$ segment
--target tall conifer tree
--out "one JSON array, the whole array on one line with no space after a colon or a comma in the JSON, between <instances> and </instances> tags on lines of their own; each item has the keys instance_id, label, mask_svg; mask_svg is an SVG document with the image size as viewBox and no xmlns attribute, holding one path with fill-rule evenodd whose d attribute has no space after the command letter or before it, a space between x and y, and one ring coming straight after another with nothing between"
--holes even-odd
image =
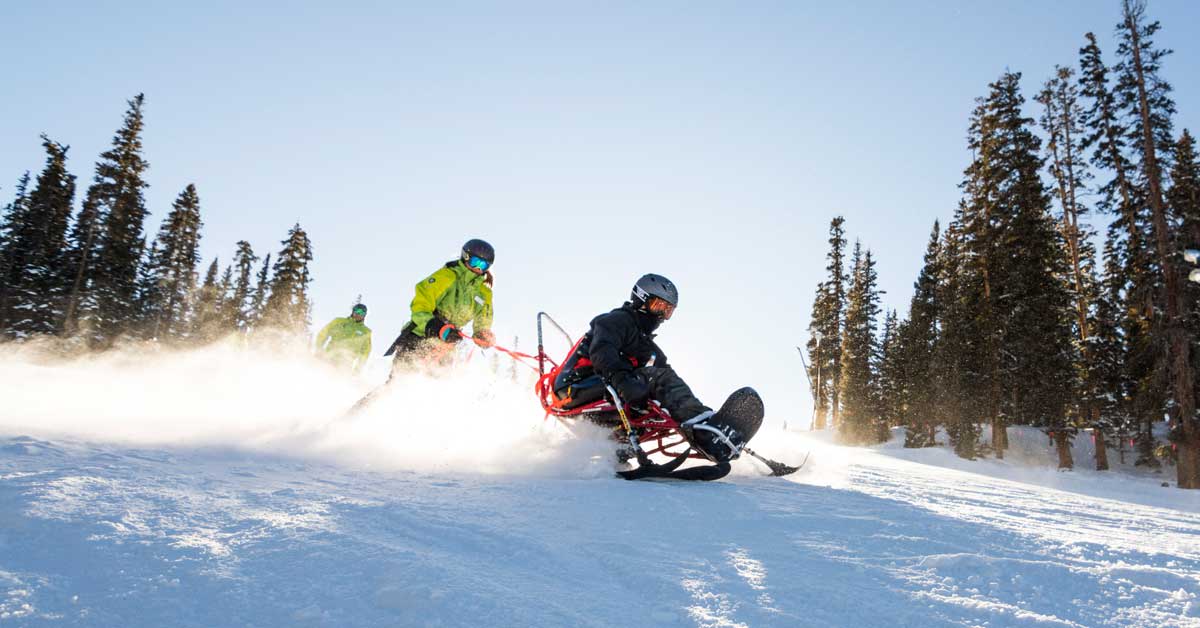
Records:
<instances>
[{"instance_id":1,"label":"tall conifer tree","mask_svg":"<svg viewBox=\"0 0 1200 628\"><path fill-rule=\"evenodd\" d=\"M95 240L95 258L87 278L88 288L85 302L88 306L87 316L91 323L91 340L102 347L110 344L117 337L129 331L137 317L137 279L144 246L143 225L147 212L142 191L149 185L142 178L149 164L142 158L143 105L145 96L138 94L129 104L122 127L116 132L111 149L102 154L88 198L94 202L99 221L99 228Z\"/></svg>"},{"instance_id":2,"label":"tall conifer tree","mask_svg":"<svg viewBox=\"0 0 1200 628\"><path fill-rule=\"evenodd\" d=\"M219 260L214 258L207 270L203 281L197 291L190 338L195 344L206 344L219 338L221 331L221 313L222 297L220 285L218 280L219 266Z\"/></svg>"},{"instance_id":3,"label":"tall conifer tree","mask_svg":"<svg viewBox=\"0 0 1200 628\"><path fill-rule=\"evenodd\" d=\"M875 263L869 250L864 252L856 241L852 262L852 281L848 296L841 346L841 380L842 420L838 427L840 436L849 443L878 442L878 407L874 366L878 348L876 334L878 317L880 310Z\"/></svg>"},{"instance_id":4,"label":"tall conifer tree","mask_svg":"<svg viewBox=\"0 0 1200 628\"><path fill-rule=\"evenodd\" d=\"M304 230L297 223L289 232L288 238L281 243L285 246L280 252L272 269L272 276L270 284L270 294L267 300L263 317L264 325L295 331L305 330L310 321L310 304L307 292L311 281L308 265L312 258L311 245Z\"/></svg>"},{"instance_id":5,"label":"tall conifer tree","mask_svg":"<svg viewBox=\"0 0 1200 628\"><path fill-rule=\"evenodd\" d=\"M144 310L148 317L148 331L152 337L162 339L180 339L189 333L191 325L190 315L191 301L197 279L198 249L202 224L198 194L194 185L190 183L174 201L171 212L165 218L153 245L154 252L148 264L148 283L142 286Z\"/></svg>"},{"instance_id":6,"label":"tall conifer tree","mask_svg":"<svg viewBox=\"0 0 1200 628\"><path fill-rule=\"evenodd\" d=\"M828 261L826 269L827 279L818 286L811 321L812 336L807 345L810 358L810 375L815 389L814 393L817 398L815 429L824 429L827 415L835 426L838 421L840 406L841 339L846 300L846 280L844 264L844 251L846 245L843 216L833 218L830 225Z\"/></svg>"},{"instance_id":7,"label":"tall conifer tree","mask_svg":"<svg viewBox=\"0 0 1200 628\"><path fill-rule=\"evenodd\" d=\"M67 245L66 238L75 190L75 177L66 171L68 147L52 141L43 133L42 145L47 154L46 165L38 177L34 189L27 196L14 204L10 216L4 254L6 270L4 278L8 320L4 330L12 337L22 338L37 334L51 334L56 331L65 295L65 281L62 271ZM20 190L22 197L27 183L25 179Z\"/></svg>"},{"instance_id":8,"label":"tall conifer tree","mask_svg":"<svg viewBox=\"0 0 1200 628\"><path fill-rule=\"evenodd\" d=\"M23 253L16 244L16 234L20 229L20 225L27 220L28 210L28 187L30 179L30 174L27 170L18 181L15 192L15 198L6 206L0 219L0 335L8 336L10 312L14 304L11 293L14 276L19 270Z\"/></svg>"},{"instance_id":9,"label":"tall conifer tree","mask_svg":"<svg viewBox=\"0 0 1200 628\"><path fill-rule=\"evenodd\" d=\"M925 447L934 445L939 414L936 407L938 377L935 368L935 357L940 314L938 297L941 256L940 225L935 221L924 258L924 265L914 285L914 294L910 303L909 318L897 330L897 359L901 383L898 387L903 395L899 420L906 428L905 447Z\"/></svg>"},{"instance_id":10,"label":"tall conifer tree","mask_svg":"<svg viewBox=\"0 0 1200 628\"><path fill-rule=\"evenodd\" d=\"M1200 489L1200 418L1197 414L1195 380L1191 354L1194 340L1188 332L1184 307L1184 270L1181 257L1175 247L1178 238L1169 219L1164 192L1164 173L1173 145L1170 120L1176 108L1170 97L1170 85L1160 77L1161 61L1171 51L1154 48L1152 39L1161 26L1158 22L1146 23L1144 2L1137 0L1122 0L1123 22L1117 27L1120 36L1117 92L1119 104L1136 115L1131 130L1132 147L1138 158L1138 169L1145 198L1150 209L1154 258L1162 287L1156 294L1157 311L1154 330L1154 345L1166 349L1156 354L1156 379L1168 379L1171 399L1168 409L1178 426L1172 433L1172 439L1178 446L1178 484L1180 488Z\"/></svg>"},{"instance_id":11,"label":"tall conifer tree","mask_svg":"<svg viewBox=\"0 0 1200 628\"><path fill-rule=\"evenodd\" d=\"M253 267L258 258L254 253L250 244L244 240L238 242L233 262L235 281L233 291L230 299L231 307L235 308L235 314L230 331L246 331L253 323L254 316L253 297Z\"/></svg>"}]
</instances>

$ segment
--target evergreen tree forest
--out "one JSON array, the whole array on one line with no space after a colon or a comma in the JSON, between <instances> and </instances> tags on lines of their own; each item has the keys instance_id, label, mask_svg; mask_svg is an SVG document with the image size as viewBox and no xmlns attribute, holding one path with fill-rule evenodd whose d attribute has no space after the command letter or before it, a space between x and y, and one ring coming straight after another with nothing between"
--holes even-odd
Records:
<instances>
[{"instance_id":1,"label":"evergreen tree forest","mask_svg":"<svg viewBox=\"0 0 1200 628\"><path fill-rule=\"evenodd\" d=\"M1074 468L1070 444L1076 438L1094 438L1095 468L1106 471L1114 447L1143 466L1174 466L1179 488L1200 488L1200 417L1196 402L1200 379L1200 275L1194 251L1200 248L1200 167L1193 134L1172 124L1176 109L1167 75L1171 51L1154 44L1161 24L1152 19L1143 0L1122 0L1116 50L1102 52L1093 33L1080 37L1079 57L1048 70L1039 84L1017 72L1005 71L983 91L969 115L966 135L970 158L963 171L960 200L947 224L934 222L905 319L881 309L872 253L857 242L846 262L846 221L836 216L830 226L827 278L816 287L808 351L818 430L831 425L844 442L867 444L888 440L891 428L903 426L905 447L950 446L961 457L1004 456L1009 425L1041 428L1057 453L1060 468Z\"/></svg>"},{"instance_id":2,"label":"evergreen tree forest","mask_svg":"<svg viewBox=\"0 0 1200 628\"><path fill-rule=\"evenodd\" d=\"M213 258L202 281L198 273L203 223L201 193L193 183L185 187L164 214L156 233L149 239L148 223L153 212L144 199L150 165L143 153L145 96L139 93L131 100L110 148L99 156L91 182L76 208L76 176L69 172L69 146L41 135L46 160L36 177L27 172L18 177L13 197L0 214L0 341L19 342L56 338L99 351L123 341L153 342L179 346L204 344L235 334L245 335L260 327L305 332L309 321L309 269L313 253L307 234L297 223L288 233L274 266L255 274L256 255L247 241L237 241L231 264L223 267Z\"/></svg>"}]
</instances>

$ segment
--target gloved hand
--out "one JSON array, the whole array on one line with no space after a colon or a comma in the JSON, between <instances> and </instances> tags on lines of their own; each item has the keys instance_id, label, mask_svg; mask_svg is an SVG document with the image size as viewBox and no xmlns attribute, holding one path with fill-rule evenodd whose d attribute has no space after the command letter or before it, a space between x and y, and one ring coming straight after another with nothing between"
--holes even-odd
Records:
<instances>
[{"instance_id":1,"label":"gloved hand","mask_svg":"<svg viewBox=\"0 0 1200 628\"><path fill-rule=\"evenodd\" d=\"M648 401L650 393L649 383L643 374L637 371L631 371L617 376L614 380L614 387L623 402L628 406L642 406Z\"/></svg>"},{"instance_id":2,"label":"gloved hand","mask_svg":"<svg viewBox=\"0 0 1200 628\"><path fill-rule=\"evenodd\" d=\"M443 341L447 343L458 343L463 337L460 331L451 324L445 324L440 329L437 336Z\"/></svg>"},{"instance_id":3,"label":"gloved hand","mask_svg":"<svg viewBox=\"0 0 1200 628\"><path fill-rule=\"evenodd\" d=\"M495 343L495 336L493 332L486 330L479 330L474 332L473 337L478 345L484 348L491 348Z\"/></svg>"}]
</instances>

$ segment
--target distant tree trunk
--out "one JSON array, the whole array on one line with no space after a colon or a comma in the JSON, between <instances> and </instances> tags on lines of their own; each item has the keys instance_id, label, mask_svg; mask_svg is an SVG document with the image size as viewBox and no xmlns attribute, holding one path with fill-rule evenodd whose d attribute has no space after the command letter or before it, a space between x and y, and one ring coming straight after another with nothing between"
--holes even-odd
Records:
<instances>
[{"instance_id":1,"label":"distant tree trunk","mask_svg":"<svg viewBox=\"0 0 1200 628\"><path fill-rule=\"evenodd\" d=\"M1095 465L1096 470L1101 471L1105 471L1109 470L1109 465L1107 457L1107 450L1105 442L1105 435L1103 430L1099 425L1098 419L1094 418L1092 422L1094 435L1096 440L1096 444L1094 453ZM1098 410L1093 399L1093 404L1089 409L1095 417Z\"/></svg>"},{"instance_id":2,"label":"distant tree trunk","mask_svg":"<svg viewBox=\"0 0 1200 628\"><path fill-rule=\"evenodd\" d=\"M1073 469L1073 460L1071 450L1071 440L1066 430L1057 430L1052 433L1052 437L1055 444L1058 456L1058 468L1061 470L1069 470Z\"/></svg>"}]
</instances>

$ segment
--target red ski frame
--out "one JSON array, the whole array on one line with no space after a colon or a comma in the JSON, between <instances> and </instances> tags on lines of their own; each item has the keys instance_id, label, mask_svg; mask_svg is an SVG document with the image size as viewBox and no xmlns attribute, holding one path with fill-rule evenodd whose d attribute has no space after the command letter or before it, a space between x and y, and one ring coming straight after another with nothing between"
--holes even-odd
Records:
<instances>
[{"instance_id":1,"label":"red ski frame","mask_svg":"<svg viewBox=\"0 0 1200 628\"><path fill-rule=\"evenodd\" d=\"M694 450L679 428L679 423L656 401L651 401L645 411L637 414L631 413L627 416L631 428L636 431L639 443L647 455L661 454L673 458L683 455L707 461L704 455ZM538 368L540 376L535 385L535 391L548 419L551 415L569 428L574 422L593 414L606 414L615 417L619 414L616 405L606 398L582 406L566 409L553 393L553 384L563 368L561 364L554 361L545 353L542 337L542 318L549 319L570 342L572 338L544 312L538 314ZM576 351L582 338L572 344L568 357ZM618 440L624 440L623 435L615 432L614 437ZM551 368L546 370L547 363Z\"/></svg>"}]
</instances>

